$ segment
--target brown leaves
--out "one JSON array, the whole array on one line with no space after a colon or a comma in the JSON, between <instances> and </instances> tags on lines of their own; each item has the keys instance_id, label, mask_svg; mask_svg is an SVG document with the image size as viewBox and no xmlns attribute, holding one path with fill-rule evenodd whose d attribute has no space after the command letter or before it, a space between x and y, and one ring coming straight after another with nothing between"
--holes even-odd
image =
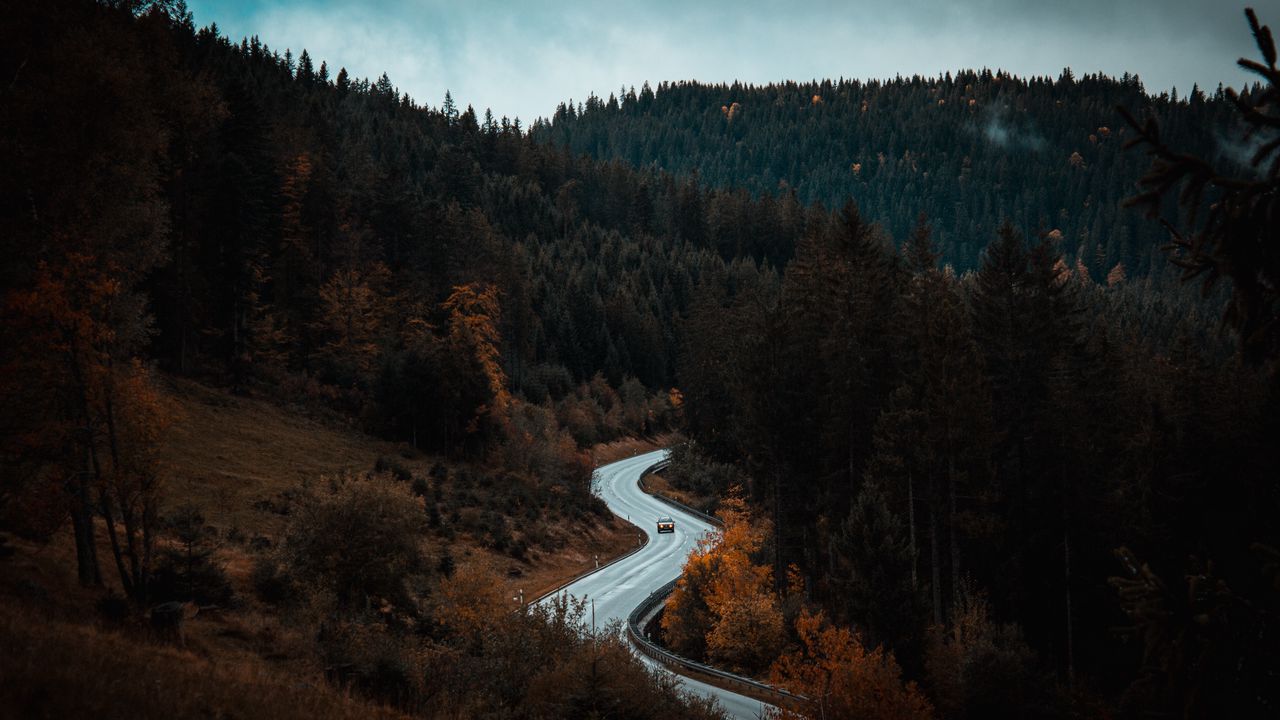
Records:
<instances>
[{"instance_id":1,"label":"brown leaves","mask_svg":"<svg viewBox=\"0 0 1280 720\"><path fill-rule=\"evenodd\" d=\"M378 344L391 302L381 291L389 279L390 271L380 263L375 263L365 270L350 268L337 270L319 290L320 316L316 326L328 339L321 352L343 362L349 363L362 373L370 373L379 354Z\"/></svg>"},{"instance_id":2,"label":"brown leaves","mask_svg":"<svg viewBox=\"0 0 1280 720\"><path fill-rule=\"evenodd\" d=\"M932 717L932 707L914 683L901 683L901 671L892 654L880 647L868 651L850 630L829 625L822 614L803 612L796 622L796 632L800 639L800 648L779 658L770 671L772 682L807 698L801 712L779 711L778 716L785 718L824 717L856 717L871 720L923 720Z\"/></svg>"},{"instance_id":3,"label":"brown leaves","mask_svg":"<svg viewBox=\"0 0 1280 720\"><path fill-rule=\"evenodd\" d=\"M769 531L768 524L752 518L739 494L735 492L723 501L719 515L724 522L724 529L702 540L686 562L684 573L664 612L663 627L669 643L679 651L696 655L704 646L709 658L732 669L753 672L765 668L781 648L785 636L781 611L773 585L772 570L766 565L757 565L753 558L758 554Z\"/></svg>"},{"instance_id":4,"label":"brown leaves","mask_svg":"<svg viewBox=\"0 0 1280 720\"><path fill-rule=\"evenodd\" d=\"M494 284L474 282L456 287L442 306L449 314L449 337L456 351L470 355L482 369L493 397L493 406L490 413L500 418L510 400L505 373L502 368L500 351L501 334L498 328L501 321L501 307L498 288Z\"/></svg>"}]
</instances>

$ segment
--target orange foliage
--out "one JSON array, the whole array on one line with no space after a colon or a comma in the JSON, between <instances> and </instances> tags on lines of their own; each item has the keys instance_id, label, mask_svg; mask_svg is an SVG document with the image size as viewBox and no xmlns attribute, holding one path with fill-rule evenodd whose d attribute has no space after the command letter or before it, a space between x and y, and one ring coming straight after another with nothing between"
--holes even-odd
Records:
<instances>
[{"instance_id":1,"label":"orange foliage","mask_svg":"<svg viewBox=\"0 0 1280 720\"><path fill-rule=\"evenodd\" d=\"M683 393L677 388L673 387L669 389L668 398L670 405L674 410L680 410L683 405Z\"/></svg>"},{"instance_id":2,"label":"orange foliage","mask_svg":"<svg viewBox=\"0 0 1280 720\"><path fill-rule=\"evenodd\" d=\"M1126 280L1126 274L1124 266L1122 262L1118 262L1109 272L1106 279L1107 285L1111 287L1121 284Z\"/></svg>"},{"instance_id":3,"label":"orange foliage","mask_svg":"<svg viewBox=\"0 0 1280 720\"><path fill-rule=\"evenodd\" d=\"M724 524L723 529L702 539L686 563L684 573L667 605L663 620L663 628L669 644L679 651L695 654L704 647L709 658L732 669L753 672L767 666L781 648L785 633L771 568L753 562L769 532L768 525L752 518L739 494L735 491L722 503L719 515Z\"/></svg>"},{"instance_id":4,"label":"orange foliage","mask_svg":"<svg viewBox=\"0 0 1280 720\"><path fill-rule=\"evenodd\" d=\"M145 336L146 325L137 309L137 299L119 278L122 271L111 261L101 261L88 254L70 251L59 265L41 263L30 290L14 292L6 296L5 313L25 329L25 356L5 369L5 397L31 399L23 404L31 419L17 438L26 454L48 459L42 482L24 489L32 493L22 498L24 506L56 510L55 504L42 500L65 484L85 510L102 514L123 588L136 600L145 600L160 483L155 453L162 433L168 425L170 412L155 390L149 371L125 350ZM96 567L96 553L91 544L82 546Z\"/></svg>"},{"instance_id":5,"label":"orange foliage","mask_svg":"<svg viewBox=\"0 0 1280 720\"><path fill-rule=\"evenodd\" d=\"M914 683L902 684L900 668L892 654L879 647L869 651L850 630L827 625L821 613L814 615L804 611L796 621L796 631L802 647L781 657L773 666L770 674L772 682L808 699L798 711L778 710L773 717L792 719L825 717L830 718L858 717L867 720L925 720L932 717L932 707Z\"/></svg>"},{"instance_id":6,"label":"orange foliage","mask_svg":"<svg viewBox=\"0 0 1280 720\"><path fill-rule=\"evenodd\" d=\"M455 636L477 644L481 642L485 633L505 622L508 613L515 608L514 602L508 601L494 576L483 568L475 565L464 565L458 569L451 578L442 582L437 594L436 619Z\"/></svg>"},{"instance_id":7,"label":"orange foliage","mask_svg":"<svg viewBox=\"0 0 1280 720\"><path fill-rule=\"evenodd\" d=\"M501 367L500 354L501 335L498 328L501 320L501 308L498 289L494 284L476 282L454 287L452 293L442 306L449 314L449 336L457 351L469 353L482 369L493 397L493 408L484 407L477 409L477 418L472 424L474 428L480 416L489 413L500 422L510 401L505 374Z\"/></svg>"},{"instance_id":8,"label":"orange foliage","mask_svg":"<svg viewBox=\"0 0 1280 720\"><path fill-rule=\"evenodd\" d=\"M1088 284L1092 283L1089 271L1080 258L1077 258L1075 268L1078 281Z\"/></svg>"},{"instance_id":9,"label":"orange foliage","mask_svg":"<svg viewBox=\"0 0 1280 720\"><path fill-rule=\"evenodd\" d=\"M377 344L390 301L380 293L379 289L390 276L389 270L380 263L375 263L366 271L348 269L336 271L318 291L321 305L319 327L330 339L321 350L325 354L351 364L362 373L371 372L378 353Z\"/></svg>"},{"instance_id":10,"label":"orange foliage","mask_svg":"<svg viewBox=\"0 0 1280 720\"><path fill-rule=\"evenodd\" d=\"M1055 263L1053 267L1054 283L1060 287L1072 279L1072 271L1063 259L1059 258Z\"/></svg>"}]
</instances>

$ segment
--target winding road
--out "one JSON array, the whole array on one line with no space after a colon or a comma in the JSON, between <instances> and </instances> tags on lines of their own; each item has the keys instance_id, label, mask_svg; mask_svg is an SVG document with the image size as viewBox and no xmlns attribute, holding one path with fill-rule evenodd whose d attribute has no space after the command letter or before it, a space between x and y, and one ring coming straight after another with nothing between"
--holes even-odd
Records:
<instances>
[{"instance_id":1,"label":"winding road","mask_svg":"<svg viewBox=\"0 0 1280 720\"><path fill-rule=\"evenodd\" d=\"M580 579L560 590L576 597L593 600L597 626L618 619L625 624L629 614L656 589L679 576L686 558L701 536L714 528L703 520L665 504L642 491L638 484L644 470L662 461L666 455L666 450L659 450L605 465L596 470L595 491L615 514L640 526L649 537L649 541L641 550L599 571ZM747 720L760 717L766 705L757 700L688 678L679 677L681 684L691 693L713 697L731 717ZM675 533L656 534L656 519L663 515L671 516L676 522ZM636 653L648 666L658 672L670 672L646 656Z\"/></svg>"}]
</instances>

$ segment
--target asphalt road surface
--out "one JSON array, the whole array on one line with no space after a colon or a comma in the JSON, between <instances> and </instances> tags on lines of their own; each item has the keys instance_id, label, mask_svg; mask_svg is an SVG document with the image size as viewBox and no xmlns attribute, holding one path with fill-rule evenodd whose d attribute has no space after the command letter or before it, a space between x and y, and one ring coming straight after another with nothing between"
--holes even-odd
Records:
<instances>
[{"instance_id":1,"label":"asphalt road surface","mask_svg":"<svg viewBox=\"0 0 1280 720\"><path fill-rule=\"evenodd\" d=\"M665 458L666 450L660 450L602 466L596 470L595 491L606 503L612 512L640 526L649 537L648 543L642 550L604 569L575 582L562 591L575 597L593 600L597 626L603 626L615 619L621 619L624 625L631 611L656 589L679 576L686 558L701 537L713 528L708 523L659 501L640 490L638 482L643 471ZM680 681L685 688L695 694L713 697L731 717L747 720L760 717L766 705L757 700L681 676ZM675 519L675 533L656 533L657 518L666 515ZM642 654L636 653L650 668L663 672L668 671Z\"/></svg>"}]
</instances>

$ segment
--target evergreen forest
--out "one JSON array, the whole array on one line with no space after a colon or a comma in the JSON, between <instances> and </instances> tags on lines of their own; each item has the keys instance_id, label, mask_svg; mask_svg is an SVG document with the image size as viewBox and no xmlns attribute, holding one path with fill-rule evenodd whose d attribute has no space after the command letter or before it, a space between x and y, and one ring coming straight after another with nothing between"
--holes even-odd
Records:
<instances>
[{"instance_id":1,"label":"evergreen forest","mask_svg":"<svg viewBox=\"0 0 1280 720\"><path fill-rule=\"evenodd\" d=\"M1280 72L1270 31L1249 14L1258 48L1240 47L1258 83L1152 95L1137 76L1021 77L989 68L910 78L717 85L678 80L564 104L531 121L405 93L386 75L363 79L310 56L197 25L181 0L51 0L13 4L0 15L0 565L8 540L41 546L68 537L78 585L121 588L104 607L140 617L165 596L160 556L185 542L170 513L182 485L161 493L160 434L173 419L162 388L186 382L277 406L439 459L429 477L380 459L376 474L321 483L294 496L272 558L253 570L262 598L317 645L329 685L386 711L424 717L716 717L716 711L644 672L617 637L581 635L582 605L513 616L468 610L448 551L420 557L413 539L446 537L452 497L490 491L507 500L496 527L618 522L592 494L591 448L624 438L678 438L668 475L674 491L724 520L719 543L699 546L661 621L661 641L685 655L807 694L802 716L985 718L1266 718L1280 713L1280 255ZM485 542L515 564L537 540L499 528ZM519 646L564 647L564 665L534 667Z\"/></svg>"}]
</instances>

